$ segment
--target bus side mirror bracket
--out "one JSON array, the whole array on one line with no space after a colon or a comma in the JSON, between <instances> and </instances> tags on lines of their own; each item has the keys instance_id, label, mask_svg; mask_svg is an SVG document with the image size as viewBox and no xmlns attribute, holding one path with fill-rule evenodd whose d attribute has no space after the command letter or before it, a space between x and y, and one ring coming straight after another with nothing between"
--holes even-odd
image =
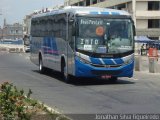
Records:
<instances>
[{"instance_id":1,"label":"bus side mirror bracket","mask_svg":"<svg viewBox=\"0 0 160 120\"><path fill-rule=\"evenodd\" d=\"M132 21L133 25L132 23L133 29L133 33L135 37L136 35L136 29L134 21L132 19Z\"/></svg>"},{"instance_id":2,"label":"bus side mirror bracket","mask_svg":"<svg viewBox=\"0 0 160 120\"><path fill-rule=\"evenodd\" d=\"M76 28L74 20L71 24L71 26L72 36L75 36L76 34Z\"/></svg>"},{"instance_id":3,"label":"bus side mirror bracket","mask_svg":"<svg viewBox=\"0 0 160 120\"><path fill-rule=\"evenodd\" d=\"M134 24L133 26L133 33L135 37L136 35L136 29Z\"/></svg>"},{"instance_id":4,"label":"bus side mirror bracket","mask_svg":"<svg viewBox=\"0 0 160 120\"><path fill-rule=\"evenodd\" d=\"M69 21L69 25L71 25L72 36L75 36L76 34L75 23L74 25L75 21L73 18L70 18Z\"/></svg>"}]
</instances>

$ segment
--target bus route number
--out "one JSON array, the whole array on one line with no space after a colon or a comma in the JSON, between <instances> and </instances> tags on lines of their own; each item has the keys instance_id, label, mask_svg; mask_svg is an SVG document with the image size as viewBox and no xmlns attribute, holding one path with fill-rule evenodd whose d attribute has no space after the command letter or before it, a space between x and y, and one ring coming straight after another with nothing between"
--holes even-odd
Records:
<instances>
[{"instance_id":1,"label":"bus route number","mask_svg":"<svg viewBox=\"0 0 160 120\"><path fill-rule=\"evenodd\" d=\"M80 39L80 44L83 45L98 45L99 44L99 40L97 39Z\"/></svg>"}]
</instances>

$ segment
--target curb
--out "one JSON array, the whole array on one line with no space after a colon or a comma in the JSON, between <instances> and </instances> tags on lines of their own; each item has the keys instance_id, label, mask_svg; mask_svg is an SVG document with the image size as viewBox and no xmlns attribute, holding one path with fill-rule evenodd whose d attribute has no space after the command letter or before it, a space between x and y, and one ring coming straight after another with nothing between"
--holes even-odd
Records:
<instances>
[{"instance_id":1,"label":"curb","mask_svg":"<svg viewBox=\"0 0 160 120\"><path fill-rule=\"evenodd\" d=\"M55 119L58 120L62 118L63 117L69 119L67 120L72 120L72 119L66 116L60 112L50 107L42 102L38 100L37 101L39 104L44 106L49 112L53 114L57 114L61 116L59 116ZM26 95L25 97L27 97ZM31 99L32 99L32 98L31 97Z\"/></svg>"},{"instance_id":2,"label":"curb","mask_svg":"<svg viewBox=\"0 0 160 120\"><path fill-rule=\"evenodd\" d=\"M57 114L61 116L59 116L55 119L58 120L62 117L64 117L70 120L72 120L72 119L68 117L56 110L43 103L42 102L37 100L39 104L43 105L47 110L53 114Z\"/></svg>"},{"instance_id":3,"label":"curb","mask_svg":"<svg viewBox=\"0 0 160 120\"><path fill-rule=\"evenodd\" d=\"M59 116L55 119L58 120L62 117L64 117L68 119L68 120L72 120L72 119L68 117L56 110L52 108L40 101L32 98L30 96L30 99L35 100L41 105L43 105L49 112L53 114L57 114L61 116ZM26 94L25 97L27 98Z\"/></svg>"},{"instance_id":4,"label":"curb","mask_svg":"<svg viewBox=\"0 0 160 120\"><path fill-rule=\"evenodd\" d=\"M160 75L160 73L156 72L158 73L151 73L147 71L146 72L144 71L133 71L136 73L141 73L151 75L158 75L156 76Z\"/></svg>"}]
</instances>

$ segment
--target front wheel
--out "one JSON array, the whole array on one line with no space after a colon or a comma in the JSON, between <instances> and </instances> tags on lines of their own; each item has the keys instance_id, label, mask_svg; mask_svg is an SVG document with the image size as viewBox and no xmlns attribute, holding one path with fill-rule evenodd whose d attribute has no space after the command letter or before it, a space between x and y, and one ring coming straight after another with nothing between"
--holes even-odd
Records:
<instances>
[{"instance_id":1,"label":"front wheel","mask_svg":"<svg viewBox=\"0 0 160 120\"><path fill-rule=\"evenodd\" d=\"M65 63L62 63L61 67L61 71L63 80L67 83L71 83L71 78L69 74L67 72L67 68Z\"/></svg>"},{"instance_id":2,"label":"front wheel","mask_svg":"<svg viewBox=\"0 0 160 120\"><path fill-rule=\"evenodd\" d=\"M43 67L43 62L41 57L39 60L39 71L41 74L45 73L46 70L44 66Z\"/></svg>"}]
</instances>

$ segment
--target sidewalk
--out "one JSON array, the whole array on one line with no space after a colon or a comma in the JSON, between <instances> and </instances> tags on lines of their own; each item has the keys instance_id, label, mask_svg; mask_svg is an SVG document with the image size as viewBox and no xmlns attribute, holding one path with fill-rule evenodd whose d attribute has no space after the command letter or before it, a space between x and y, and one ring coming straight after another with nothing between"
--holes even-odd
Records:
<instances>
[{"instance_id":1,"label":"sidewalk","mask_svg":"<svg viewBox=\"0 0 160 120\"><path fill-rule=\"evenodd\" d=\"M148 72L149 74L149 57L147 56L140 56L140 72ZM157 70L157 74L158 72L160 75L160 58L159 58L156 65ZM135 62L136 62L136 61L135 60Z\"/></svg>"},{"instance_id":2,"label":"sidewalk","mask_svg":"<svg viewBox=\"0 0 160 120\"><path fill-rule=\"evenodd\" d=\"M3 51L10 52L24 52L24 45L20 45L6 44L0 44L0 53L1 51L5 52Z\"/></svg>"}]
</instances>

